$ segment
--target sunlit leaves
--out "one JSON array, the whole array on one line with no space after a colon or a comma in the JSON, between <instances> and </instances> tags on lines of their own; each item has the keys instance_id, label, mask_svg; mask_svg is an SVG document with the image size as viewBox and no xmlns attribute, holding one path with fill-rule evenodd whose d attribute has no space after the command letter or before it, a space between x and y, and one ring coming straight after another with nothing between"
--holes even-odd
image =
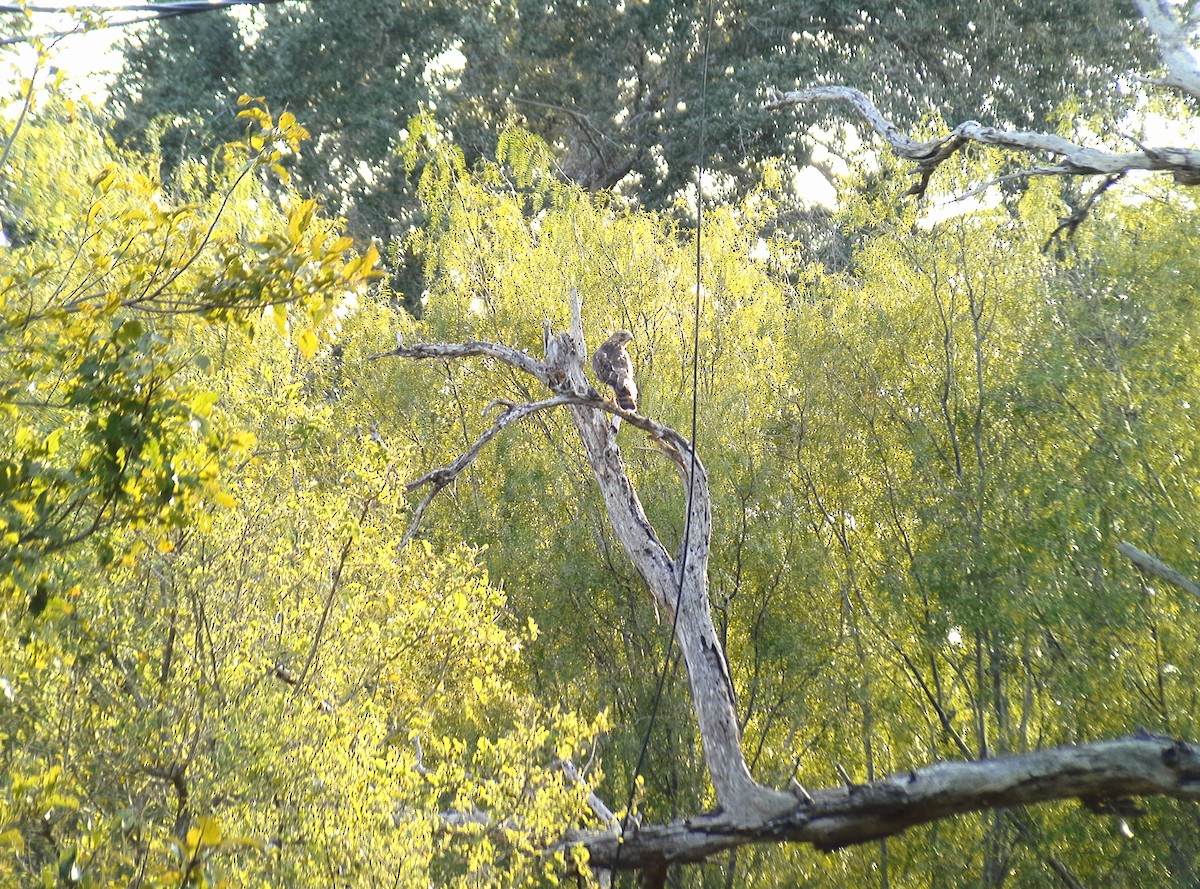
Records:
<instances>
[{"instance_id":1,"label":"sunlit leaves","mask_svg":"<svg viewBox=\"0 0 1200 889\"><path fill-rule=\"evenodd\" d=\"M2 258L0 456L0 878L9 882L326 885L534 885L562 880L572 853L545 854L571 828L596 823L563 760L584 764L584 780L619 804L639 750L666 629L609 534L600 503L562 418L549 414L507 434L430 509L415 541L398 551L415 502L405 483L469 446L494 400L538 398L530 383L485 362L417 366L368 359L404 337L488 340L539 350L544 319L565 326L567 290L580 289L590 344L617 327L632 329L644 412L686 430L695 378L698 442L717 497L709 592L737 688L746 748L764 781L826 783L902 768L921 758L983 756L1144 725L1193 734L1196 613L1122 565L1112 546L1126 535L1194 571L1195 255L1188 203L1168 194L1131 195L1056 255L1039 248L1061 211L1055 192L1040 184L1004 204L937 220L901 200L898 183L881 174L841 220L858 246L842 276L805 262L804 245L757 236L776 210L770 188L707 216L697 271L694 232L560 184L543 145L520 131L505 135L497 161L473 167L425 121L413 122L406 161L420 176L430 224L408 242L428 271L420 321L394 310L387 292L370 294L375 252L356 257L336 223L276 182L305 133L293 117L245 100L246 138L165 193L144 161L114 154L93 125L51 114L30 130L4 188L14 246ZM635 805L650 818L700 810L710 802L689 703L677 684L662 698ZM953 880L1001 847L1032 880L1042 863L1000 820L983 818L940 826L934 842L889 846L895 883ZM618 437L655 527L675 546L684 494L673 466L628 427ZM847 885L868 870L860 859L799 860L784 852L743 881ZM1092 823L1052 810L1044 826L1081 837L1073 865L1088 876L1129 865ZM1195 841L1168 823L1162 830L1179 849Z\"/></svg>"},{"instance_id":2,"label":"sunlit leaves","mask_svg":"<svg viewBox=\"0 0 1200 889\"><path fill-rule=\"evenodd\" d=\"M995 204L920 206L903 197L909 181L887 169L870 174L840 220L858 247L842 276L805 263L804 245L764 239L766 262L752 226L772 218L770 193L709 217L700 268L699 436L717 497L710 590L745 712L745 736L761 774L837 783L832 760L860 775L901 768L915 758L970 757L1046 745L1096 733L1120 734L1133 724L1193 724L1179 684L1195 662L1176 627L1196 625L1174 597L1149 592L1114 549L1124 535L1142 535L1191 568L1196 477L1189 428L1195 397L1192 207L1187 199L1159 192L1126 195L1070 246L1042 249L1064 212L1057 183L1041 180ZM433 339L492 338L538 351L541 318L563 327L566 291L579 287L589 343L615 327L630 328L644 412L684 428L689 420L694 246L675 226L547 183L537 150L521 136L505 143L505 162L469 169L431 137L422 188L433 222L409 242L426 263L429 286L417 335ZM488 469L470 478L471 494L443 507L451 523L489 541L488 564L506 583L514 607L535 617L547 640L529 651L560 693L618 702L618 717L640 718L636 685L658 662L638 580L627 576L565 431L550 419L533 435L497 443ZM390 403L423 428L446 430L416 443L436 466L464 446L489 398L530 398L517 381L468 364L377 372L397 393ZM686 770L692 737L688 703L656 725L674 746L649 768L648 806L683 807L704 778ZM622 446L653 522L678 535L678 482L622 434ZM943 827L944 842L981 864L997 824L987 821ZM997 174L987 159L963 163L950 182L965 189ZM930 857L917 867L940 875L943 863ZM435 519L425 533L447 533Z\"/></svg>"},{"instance_id":3,"label":"sunlit leaves","mask_svg":"<svg viewBox=\"0 0 1200 889\"><path fill-rule=\"evenodd\" d=\"M197 351L195 314L252 329L263 306L291 307L305 319L299 348L310 357L315 353L314 330L336 302L362 289L374 275L375 253L351 259L348 239L331 236L332 224L318 217L314 203L287 198L283 215L257 178L257 169L277 163L283 150L294 151L306 133L289 114L274 123L264 107L252 104L245 112L273 144L230 146L224 169L190 193L165 194L141 159L115 156L91 121L68 119L51 111L26 125L10 155L3 196L13 218L16 244L4 257L5 298L0 329L9 362L0 383L0 401L12 424L0 478L4 491L0 587L23 588L51 581L55 563L41 559L115 527L183 523L202 502L231 502L217 482L220 454L232 456L230 432L209 423L212 396L193 375L183 372ZM117 555L106 541L98 552L105 563Z\"/></svg>"}]
</instances>

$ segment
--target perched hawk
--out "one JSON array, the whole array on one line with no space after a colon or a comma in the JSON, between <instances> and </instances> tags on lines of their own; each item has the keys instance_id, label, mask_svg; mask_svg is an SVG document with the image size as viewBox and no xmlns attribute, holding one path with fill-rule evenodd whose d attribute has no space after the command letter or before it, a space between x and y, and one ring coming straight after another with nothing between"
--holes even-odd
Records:
<instances>
[{"instance_id":1,"label":"perched hawk","mask_svg":"<svg viewBox=\"0 0 1200 889\"><path fill-rule=\"evenodd\" d=\"M593 369L600 381L613 389L617 404L624 410L635 411L638 392L633 376L633 363L624 345L634 339L630 332L622 330L614 333L598 348L592 358Z\"/></svg>"}]
</instances>

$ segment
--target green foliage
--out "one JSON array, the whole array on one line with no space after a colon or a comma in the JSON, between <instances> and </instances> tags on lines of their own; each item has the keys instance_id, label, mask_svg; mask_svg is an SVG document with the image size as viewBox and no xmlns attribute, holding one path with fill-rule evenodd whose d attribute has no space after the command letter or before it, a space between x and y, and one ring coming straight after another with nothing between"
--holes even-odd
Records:
<instances>
[{"instance_id":1,"label":"green foliage","mask_svg":"<svg viewBox=\"0 0 1200 889\"><path fill-rule=\"evenodd\" d=\"M123 555L106 532L152 524L182 526L190 514L223 499L216 476L218 456L241 443L209 422L215 397L201 382L209 360L197 351L194 339L205 322L224 321L252 330L267 306L283 326L290 310L303 325L302 348L340 295L366 284L374 255L346 261L350 239L330 237L330 224L315 218L313 203L290 198L276 205L255 171L273 167L307 135L287 113L276 124L262 107L251 105L243 113L253 124L247 142L228 145L219 167L195 178L195 185L168 196L140 162L124 159L105 144L97 130L54 108L23 132L10 154L4 192L5 217L12 220L13 241L0 276L0 337L8 360L0 386L0 408L6 419L0 467L0 588L5 594L61 586L54 554L90 540L101 566Z\"/></svg>"},{"instance_id":2,"label":"green foliage","mask_svg":"<svg viewBox=\"0 0 1200 889\"><path fill-rule=\"evenodd\" d=\"M116 127L117 138L145 149L157 147L168 170L190 158L206 155L214 143L234 139L241 129L234 106L242 82L244 48L238 20L226 9L213 9L201 14L167 18L155 24L153 32L133 35L123 43L124 66L141 74L136 78L118 77L110 87L110 104L124 112Z\"/></svg>"},{"instance_id":3,"label":"green foliage","mask_svg":"<svg viewBox=\"0 0 1200 889\"><path fill-rule=\"evenodd\" d=\"M841 216L857 252L846 274L805 263L803 245L758 237L777 207L769 188L710 215L703 235L699 443L717 495L710 593L740 694L747 751L762 779L838 784L837 762L863 780L933 759L976 757L1128 733L1137 725L1186 736L1195 729L1189 678L1199 666L1185 641L1198 616L1178 591L1149 586L1115 550L1119 540L1141 541L1193 577L1196 479L1189 426L1198 384L1193 357L1195 252L1186 200L1146 185L1126 193L1057 256L1041 249L1063 212L1058 186L1040 182L1000 206L933 221L898 195L908 183L885 168ZM454 145L421 122L409 128L427 150L419 186L431 223L409 242L427 266L423 318L405 335L432 340L495 339L538 352L542 319L567 324L566 292L579 287L592 346L615 327L631 329L643 411L681 429L689 425L694 242L670 220L559 186L538 148L519 133L507 138L504 162L469 166ZM489 568L512 592L510 604L548 630L531 650L544 694L611 707L617 723L607 745L610 795L622 799L640 742L664 636L610 535L569 429L550 416L519 440L499 441L454 500L437 504L424 533L486 541ZM961 820L889 846L893 880L962 881L964 867L986 886L1004 871L1032 880L1050 856L1079 875L1138 870L1102 822L1060 809ZM536 396L509 373L465 364L441 367L373 367L364 382L382 405L378 428L389 438L417 425L423 466L440 466L475 440L490 400ZM641 806L652 819L711 805L682 681L659 713ZM880 863L866 850L825 867L799 853L757 852L738 859L739 880L776 885L785 873L818 885L840 885ZM621 431L623 446L652 519L668 542L679 540L682 493L670 465ZM1184 814L1156 822L1142 855L1196 862ZM989 177L995 161L984 157L953 174L965 182Z\"/></svg>"},{"instance_id":4,"label":"green foliage","mask_svg":"<svg viewBox=\"0 0 1200 889\"><path fill-rule=\"evenodd\" d=\"M505 3L437 3L324 0L269 6L239 35L225 16L189 16L130 41L112 107L136 131L153 119L165 128L164 148L187 156L228 137L229 109L238 88L269 96L276 105L299 111L324 135L321 154L302 163L304 180L332 201L352 207L355 233L380 237L393 225L402 233L418 215L394 156L406 120L421 111L434 111L470 161L493 156L498 140L513 122L535 133L551 146L563 174L590 191L620 186L630 199L663 210L691 183L703 114L708 167L720 173L738 199L752 190L764 164L781 155L798 162L812 149L805 133L827 110L798 117L761 110L765 90L836 81L867 90L904 127L935 107L955 122L972 119L1023 126L1044 122L1064 98L1064 83L1109 112L1128 98L1113 94L1117 76L1149 67L1151 54L1131 8L1098 0L991 3L985 15L971 5L947 0L919 4L743 0L712 5L653 0L625 3L580 3L575 0L511 0Z\"/></svg>"},{"instance_id":5,"label":"green foliage","mask_svg":"<svg viewBox=\"0 0 1200 889\"><path fill-rule=\"evenodd\" d=\"M398 552L417 497L405 483L472 446L495 399L538 399L530 381L492 363L371 360L395 341L488 339L540 351L544 321L566 327L570 287L583 294L586 338L594 346L614 328L631 329L643 412L687 430L696 371L699 447L716 495L709 595L737 685L746 753L762 781L817 786L870 778L932 760L984 756L1146 729L1195 736L1198 612L1179 592L1136 574L1115 549L1125 539L1196 577L1197 249L1190 201L1145 182L1122 190L1069 242L1041 249L1063 213L1063 192L1047 181L953 217L902 200L903 178L884 162L838 217L853 254L838 271L816 264L808 245L783 235L779 172L705 218L697 282L695 236L670 213L640 212L562 182L557 153L527 131L507 130L486 163L427 116L411 120L397 163L416 179L424 223L405 243L424 273L422 292L370 291L375 255L353 256L339 226L287 183L305 130L293 117L244 100L245 137L160 183L153 158L118 151L88 112L52 104L16 134L3 182L0 331L0 461L0 883L55 885L547 885L573 866L545 851L570 828L595 826L584 787L565 780L560 760L586 765L589 787L620 809L644 735L666 633L613 537L566 417L546 413L503 435L429 510L413 543ZM1106 820L1068 805L958 819L837 858L763 847L680 877L686 883L839 886L882 879L895 886L1037 884L1050 869L1083 885L1195 878L1200 850L1185 810L1159 801L1127 840ZM676 674L660 707L635 805L646 820L698 812L713 805L683 679ZM650 517L669 546L679 543L684 494L674 467L627 426L618 438ZM995 175L987 155L945 173L953 186ZM420 318L393 307L399 296L420 304Z\"/></svg>"},{"instance_id":6,"label":"green foliage","mask_svg":"<svg viewBox=\"0 0 1200 889\"><path fill-rule=\"evenodd\" d=\"M374 251L356 258L336 225L287 188L285 162L307 134L289 113L275 119L261 102L244 99L247 138L224 147L212 167L184 167L169 191L152 176L155 160L118 152L92 118L52 104L16 133L4 181L4 218L13 242L3 253L0 345L8 359L0 383L3 545L0 564L0 882L16 885L437 885L527 884L562 872L564 859L543 853L565 824L583 821L585 787L567 781L557 763L584 758L606 719L533 698L523 686L522 649L538 636L536 624L510 620L504 598L467 546L394 548L407 513L402 482L410 471L406 445L389 445L354 419L362 405L340 405L339 367L364 360L338 327L376 273ZM394 315L365 304L354 318L391 326Z\"/></svg>"}]
</instances>

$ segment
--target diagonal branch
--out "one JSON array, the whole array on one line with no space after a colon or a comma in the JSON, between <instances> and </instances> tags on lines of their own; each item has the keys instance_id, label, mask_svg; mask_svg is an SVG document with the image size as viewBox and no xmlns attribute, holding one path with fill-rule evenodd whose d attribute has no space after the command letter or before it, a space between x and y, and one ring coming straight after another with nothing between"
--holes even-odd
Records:
<instances>
[{"instance_id":1,"label":"diagonal branch","mask_svg":"<svg viewBox=\"0 0 1200 889\"><path fill-rule=\"evenodd\" d=\"M519 404L508 404L506 409L487 430L480 435L472 446L447 465L430 471L405 485L407 491L412 492L426 485L431 485L429 492L414 511L409 527L396 548L403 549L415 535L426 510L438 494L456 480L459 474L474 462L487 444L509 426L535 413L569 404L589 404L604 411L612 407L597 399L568 395L560 395L542 401ZM493 402L483 413L489 412L495 405L505 402Z\"/></svg>"},{"instance_id":2,"label":"diagonal branch","mask_svg":"<svg viewBox=\"0 0 1200 889\"><path fill-rule=\"evenodd\" d=\"M1117 546L1118 551L1124 555L1140 569L1154 575L1167 582L1195 596L1200 597L1200 585L1155 557L1128 542L1120 542Z\"/></svg>"},{"instance_id":3,"label":"diagonal branch","mask_svg":"<svg viewBox=\"0 0 1200 889\"><path fill-rule=\"evenodd\" d=\"M1031 174L1092 175L1110 176L1134 170L1164 171L1172 173L1177 182L1184 185L1200 185L1200 150L1186 148L1141 146L1141 150L1132 152L1111 152L1079 145L1061 136L1040 132L1003 130L973 121L961 123L944 136L922 142L910 138L884 116L866 94L854 88L842 86L824 86L782 93L774 91L764 108L778 110L799 105L834 101L850 103L873 130L885 139L898 156L915 162L919 179L908 193L919 196L924 194L933 173L939 165L970 144L981 144L1026 154L1047 155L1056 162L1027 172Z\"/></svg>"},{"instance_id":4,"label":"diagonal branch","mask_svg":"<svg viewBox=\"0 0 1200 889\"><path fill-rule=\"evenodd\" d=\"M1191 148L1139 146L1139 152L1111 152L1077 145L1062 137L1042 132L1000 130L971 120L960 124L944 136L921 143L910 138L885 117L863 92L846 86L824 86L784 93L772 89L765 109L772 110L817 102L836 101L849 102L872 129L885 139L897 155L916 162L918 177L909 194L924 195L935 168L966 145L976 143L1023 153L1046 155L1057 162L1052 165L1031 167L1023 175L1100 175L1112 177L1134 170L1169 171L1180 185L1200 185L1200 151ZM1133 0L1150 31L1156 36L1160 55L1169 75L1159 79L1143 78L1148 82L1181 90L1195 98L1200 98L1200 58L1194 46L1195 15L1189 15L1169 0Z\"/></svg>"}]
</instances>

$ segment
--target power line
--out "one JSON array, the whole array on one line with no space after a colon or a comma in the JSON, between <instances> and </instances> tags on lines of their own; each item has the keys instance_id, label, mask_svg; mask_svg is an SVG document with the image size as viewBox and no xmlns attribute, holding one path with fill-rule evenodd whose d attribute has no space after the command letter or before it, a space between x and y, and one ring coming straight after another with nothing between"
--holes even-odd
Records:
<instances>
[{"instance_id":1,"label":"power line","mask_svg":"<svg viewBox=\"0 0 1200 889\"><path fill-rule=\"evenodd\" d=\"M182 14L186 11L198 12L233 5L253 5L265 2L280 2L280 0L168 0L168 2L133 2L129 3L115 2L109 3L97 2L64 6L27 5L0 3L0 12L16 13L73 14L82 11L154 12L169 15Z\"/></svg>"},{"instance_id":2,"label":"power line","mask_svg":"<svg viewBox=\"0 0 1200 889\"><path fill-rule=\"evenodd\" d=\"M89 31L128 26L218 10L236 6L261 6L282 3L288 0L173 0L173 2L138 2L134 3L98 2L68 7L37 5L24 6L8 3L0 3L0 14L60 16L90 12L118 15L123 17L90 22L79 21L74 28L11 36L0 38L0 46L68 36Z\"/></svg>"}]
</instances>

